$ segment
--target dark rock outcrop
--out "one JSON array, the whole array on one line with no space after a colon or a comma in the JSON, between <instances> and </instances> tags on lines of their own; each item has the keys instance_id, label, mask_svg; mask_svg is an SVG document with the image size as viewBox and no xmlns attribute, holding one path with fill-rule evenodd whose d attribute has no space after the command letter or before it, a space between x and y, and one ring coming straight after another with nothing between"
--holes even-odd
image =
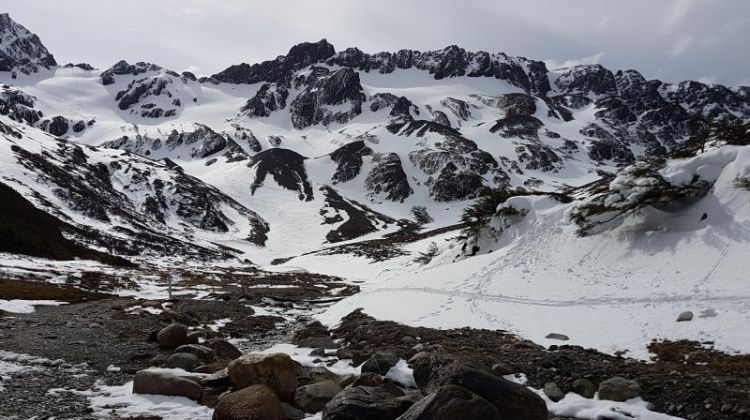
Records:
<instances>
[{"instance_id":1,"label":"dark rock outcrop","mask_svg":"<svg viewBox=\"0 0 750 420\"><path fill-rule=\"evenodd\" d=\"M373 152L362 139L345 145L336 150L330 154L331 159L337 163L337 168L332 178L334 184L340 182L347 182L355 178L361 171L363 163L363 156L372 156Z\"/></svg>"},{"instance_id":2,"label":"dark rock outcrop","mask_svg":"<svg viewBox=\"0 0 750 420\"><path fill-rule=\"evenodd\" d=\"M394 396L392 392L382 387L358 386L352 386L337 394L324 408L322 418L328 420L394 420L406 411L413 403L409 400Z\"/></svg>"},{"instance_id":3,"label":"dark rock outcrop","mask_svg":"<svg viewBox=\"0 0 750 420\"><path fill-rule=\"evenodd\" d=\"M294 127L300 129L321 123L325 126L335 122L344 123L361 113L365 96L362 92L358 73L346 68L331 72L321 67L314 67L312 74L301 80L296 80L295 83L307 86L292 102L290 108L292 123ZM328 106L334 106L348 104L349 109L345 111L337 110L330 110Z\"/></svg>"},{"instance_id":4,"label":"dark rock outcrop","mask_svg":"<svg viewBox=\"0 0 750 420\"><path fill-rule=\"evenodd\" d=\"M365 181L365 185L370 194L373 198L381 193L385 194L387 200L403 202L413 191L401 164L401 160L398 154L394 153L386 154L374 154L372 158L374 166Z\"/></svg>"},{"instance_id":5,"label":"dark rock outcrop","mask_svg":"<svg viewBox=\"0 0 750 420\"><path fill-rule=\"evenodd\" d=\"M291 48L287 55L278 57L274 60L265 61L261 63L250 65L245 63L232 66L219 73L212 75L211 79L220 82L239 84L251 84L261 82L277 82L289 77L296 71L315 63L319 63L334 55L335 51L333 46L324 39L314 43L301 43Z\"/></svg>"},{"instance_id":6,"label":"dark rock outcrop","mask_svg":"<svg viewBox=\"0 0 750 420\"><path fill-rule=\"evenodd\" d=\"M447 385L439 388L416 403L397 419L400 420L500 420L504 418L499 415L496 408L485 399L462 387L454 385Z\"/></svg>"},{"instance_id":7,"label":"dark rock outcrop","mask_svg":"<svg viewBox=\"0 0 750 420\"><path fill-rule=\"evenodd\" d=\"M304 162L306 158L289 149L273 148L259 153L252 157L247 165L255 170L255 178L251 186L251 193L255 193L263 184L266 178L269 174L273 176L274 181L280 186L289 190L297 192L299 199L307 201L312 200L313 196L312 186L308 180Z\"/></svg>"},{"instance_id":8,"label":"dark rock outcrop","mask_svg":"<svg viewBox=\"0 0 750 420\"><path fill-rule=\"evenodd\" d=\"M27 74L38 72L40 68L49 69L58 64L53 56L42 43L38 36L32 33L27 29L13 20L8 13L0 13L0 71L18 71L22 73Z\"/></svg>"}]
</instances>

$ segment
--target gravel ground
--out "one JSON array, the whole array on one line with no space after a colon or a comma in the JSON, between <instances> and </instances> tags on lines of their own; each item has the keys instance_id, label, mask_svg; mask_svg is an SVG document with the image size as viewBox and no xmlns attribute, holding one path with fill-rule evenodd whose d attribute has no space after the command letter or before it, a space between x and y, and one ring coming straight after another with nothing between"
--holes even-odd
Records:
<instances>
[{"instance_id":1,"label":"gravel ground","mask_svg":"<svg viewBox=\"0 0 750 420\"><path fill-rule=\"evenodd\" d=\"M0 419L72 419L93 419L87 396L65 390L87 391L97 382L109 385L120 385L131 380L135 372L151 366L150 360L161 353L155 342L149 342L149 337L172 320L164 313L131 312L126 309L143 302L135 299L107 297L103 299L56 306L37 306L35 312L26 314L0 313ZM193 330L208 330L212 327L232 340L244 352L266 348L278 343L290 341L291 332L309 319L309 314L320 306L308 304L305 300L325 298L326 283L311 277L310 281L288 289L272 289L277 299L265 300L261 289L252 289L253 294L240 301L220 294L203 300L185 299L172 301L172 309L183 317L180 321L189 324ZM254 314L249 304L264 306L262 314ZM214 324L217 320L230 320L221 326ZM7 373L2 373L2 366L13 368ZM34 356L18 359L18 354ZM237 297L239 290L229 290Z\"/></svg>"}]
</instances>

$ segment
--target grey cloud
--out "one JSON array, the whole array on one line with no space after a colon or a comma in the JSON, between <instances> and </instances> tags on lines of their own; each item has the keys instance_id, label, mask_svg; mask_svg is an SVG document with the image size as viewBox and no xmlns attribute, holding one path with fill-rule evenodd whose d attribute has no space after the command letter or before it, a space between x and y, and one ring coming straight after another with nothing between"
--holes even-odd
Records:
<instances>
[{"instance_id":1,"label":"grey cloud","mask_svg":"<svg viewBox=\"0 0 750 420\"><path fill-rule=\"evenodd\" d=\"M404 48L433 49L455 44L471 50L501 51L558 64L597 61L612 69L636 68L647 76L672 81L701 78L731 85L746 83L750 76L750 2L745 0L677 0L669 1L639 0L618 1L610 0L504 0L449 1L445 0L382 0L375 2L344 0L311 1L307 0L248 1L232 0L131 0L127 2L92 0L4 0L3 8L13 17L39 35L60 62L87 61L104 68L120 59L152 61L177 70L192 68L209 74L240 62L256 62L284 54L293 44L326 38L339 49L354 45L371 52Z\"/></svg>"}]
</instances>

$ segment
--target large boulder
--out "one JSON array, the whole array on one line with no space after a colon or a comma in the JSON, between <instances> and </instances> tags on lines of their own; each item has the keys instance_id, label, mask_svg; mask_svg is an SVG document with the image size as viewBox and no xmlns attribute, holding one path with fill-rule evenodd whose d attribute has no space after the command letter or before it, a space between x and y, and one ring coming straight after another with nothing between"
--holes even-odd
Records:
<instances>
[{"instance_id":1,"label":"large boulder","mask_svg":"<svg viewBox=\"0 0 750 420\"><path fill-rule=\"evenodd\" d=\"M162 348L172 349L188 343L188 337L187 339L188 329L184 325L177 323L173 323L161 329L157 334L157 341Z\"/></svg>"},{"instance_id":2,"label":"large boulder","mask_svg":"<svg viewBox=\"0 0 750 420\"><path fill-rule=\"evenodd\" d=\"M373 372L382 375L386 375L389 370L399 362L399 357L393 353L377 352L372 354L368 360L361 366L361 372Z\"/></svg>"},{"instance_id":3,"label":"large boulder","mask_svg":"<svg viewBox=\"0 0 750 420\"><path fill-rule=\"evenodd\" d=\"M576 393L586 398L593 398L597 391L597 385L592 381L588 379L584 378L580 378L573 381L571 385L571 390Z\"/></svg>"},{"instance_id":4,"label":"large boulder","mask_svg":"<svg viewBox=\"0 0 750 420\"><path fill-rule=\"evenodd\" d=\"M218 338L214 338L207 341L205 345L213 350L214 350L216 358L222 360L234 360L242 355L241 351L235 346L229 342L223 339Z\"/></svg>"},{"instance_id":5,"label":"large boulder","mask_svg":"<svg viewBox=\"0 0 750 420\"><path fill-rule=\"evenodd\" d=\"M228 370L229 379L233 386L238 389L254 385L266 385L273 389L283 401L292 401L298 385L295 363L288 355L282 353L270 354L258 354L254 353L241 356L229 363Z\"/></svg>"},{"instance_id":6,"label":"large boulder","mask_svg":"<svg viewBox=\"0 0 750 420\"><path fill-rule=\"evenodd\" d=\"M339 393L329 402L325 406L322 416L322 420L394 420L402 414L413 404L406 398L394 396L392 392L380 387L352 386Z\"/></svg>"},{"instance_id":7,"label":"large boulder","mask_svg":"<svg viewBox=\"0 0 750 420\"><path fill-rule=\"evenodd\" d=\"M420 400L399 417L398 420L497 420L501 419L495 407L484 399L462 387L453 385L448 385L439 388L434 392Z\"/></svg>"},{"instance_id":8,"label":"large boulder","mask_svg":"<svg viewBox=\"0 0 750 420\"><path fill-rule=\"evenodd\" d=\"M599 384L598 395L599 399L615 401L624 401L639 396L641 391L640 385L635 381L626 379L622 377L614 377Z\"/></svg>"},{"instance_id":9,"label":"large boulder","mask_svg":"<svg viewBox=\"0 0 750 420\"><path fill-rule=\"evenodd\" d=\"M544 384L543 390L544 394L551 400L555 402L562 400L565 396L565 394L559 387L556 382L548 382Z\"/></svg>"},{"instance_id":10,"label":"large boulder","mask_svg":"<svg viewBox=\"0 0 750 420\"><path fill-rule=\"evenodd\" d=\"M311 337L307 337L299 340L296 344L300 347L306 347L318 349L320 348L325 349L336 349L339 347L330 337L326 335L327 336Z\"/></svg>"},{"instance_id":11,"label":"large boulder","mask_svg":"<svg viewBox=\"0 0 750 420\"><path fill-rule=\"evenodd\" d=\"M215 360L216 358L214 350L208 347L196 344L188 344L177 347L174 352L177 353L188 353L194 355L199 358L201 362L205 363L209 363Z\"/></svg>"},{"instance_id":12,"label":"large boulder","mask_svg":"<svg viewBox=\"0 0 750 420\"><path fill-rule=\"evenodd\" d=\"M547 420L548 412L544 400L535 393L524 386L511 382L479 368L470 366L455 359L448 355L436 353L425 353L419 357L415 356L410 360L410 364L413 369L415 382L424 394L432 393L441 387L447 385L456 385L461 386L475 393L489 402L495 407L501 418L520 420Z\"/></svg>"},{"instance_id":13,"label":"large boulder","mask_svg":"<svg viewBox=\"0 0 750 420\"><path fill-rule=\"evenodd\" d=\"M308 338L314 337L329 336L328 329L318 321L311 321L303 327L295 332L292 339L293 343L298 345L299 341Z\"/></svg>"},{"instance_id":14,"label":"large boulder","mask_svg":"<svg viewBox=\"0 0 750 420\"><path fill-rule=\"evenodd\" d=\"M133 384L133 393L142 394L149 394L186 397L197 401L201 397L202 391L202 386L191 380L168 374L145 370L136 372Z\"/></svg>"},{"instance_id":15,"label":"large boulder","mask_svg":"<svg viewBox=\"0 0 750 420\"><path fill-rule=\"evenodd\" d=\"M323 381L303 386L298 388L295 393L294 401L296 405L307 412L312 413L321 411L330 400L337 394L342 391L342 387L334 381Z\"/></svg>"},{"instance_id":16,"label":"large boulder","mask_svg":"<svg viewBox=\"0 0 750 420\"><path fill-rule=\"evenodd\" d=\"M213 420L285 420L280 400L271 388L263 385L253 385L231 393L219 399L218 403L214 409Z\"/></svg>"},{"instance_id":17,"label":"large boulder","mask_svg":"<svg viewBox=\"0 0 750 420\"><path fill-rule=\"evenodd\" d=\"M201 361L198 357L193 354L187 353L180 353L175 353L169 356L166 361L166 365L171 368L180 368L189 371L191 371L201 365Z\"/></svg>"}]
</instances>

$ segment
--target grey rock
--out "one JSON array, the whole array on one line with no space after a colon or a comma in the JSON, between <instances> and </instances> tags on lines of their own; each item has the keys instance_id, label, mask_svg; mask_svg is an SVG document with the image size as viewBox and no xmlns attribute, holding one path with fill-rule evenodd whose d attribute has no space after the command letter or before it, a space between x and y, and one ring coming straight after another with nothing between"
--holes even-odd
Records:
<instances>
[{"instance_id":1,"label":"grey rock","mask_svg":"<svg viewBox=\"0 0 750 420\"><path fill-rule=\"evenodd\" d=\"M417 402L398 418L398 420L502 420L496 408L483 398L462 387L454 385L448 385L439 388L435 391Z\"/></svg>"},{"instance_id":2,"label":"grey rock","mask_svg":"<svg viewBox=\"0 0 750 420\"><path fill-rule=\"evenodd\" d=\"M233 360L241 356L242 354L234 345L223 339L219 338L213 338L204 343L206 346L214 350L216 357L221 360Z\"/></svg>"},{"instance_id":3,"label":"grey rock","mask_svg":"<svg viewBox=\"0 0 750 420\"><path fill-rule=\"evenodd\" d=\"M599 399L615 401L624 401L639 396L641 391L640 385L635 381L626 379L622 377L614 377L599 384L598 395Z\"/></svg>"},{"instance_id":4,"label":"grey rock","mask_svg":"<svg viewBox=\"0 0 750 420\"><path fill-rule=\"evenodd\" d=\"M495 407L502 418L510 418L520 420L546 420L548 416L546 405L543 399L535 393L524 386L509 381L485 371L464 364L443 353L430 353L409 362L413 370L415 382L423 393L431 393L445 385L459 385L475 393L489 402Z\"/></svg>"},{"instance_id":5,"label":"grey rock","mask_svg":"<svg viewBox=\"0 0 750 420\"><path fill-rule=\"evenodd\" d=\"M559 387L555 382L546 382L543 388L543 391L548 398L555 402L559 401L564 398L565 394Z\"/></svg>"},{"instance_id":6,"label":"grey rock","mask_svg":"<svg viewBox=\"0 0 750 420\"><path fill-rule=\"evenodd\" d=\"M337 394L324 408L322 418L328 420L394 420L402 414L412 405L411 401L397 397L387 390L381 387L352 386Z\"/></svg>"},{"instance_id":7,"label":"grey rock","mask_svg":"<svg viewBox=\"0 0 750 420\"><path fill-rule=\"evenodd\" d=\"M283 413L287 420L301 420L307 417L305 412L301 410L286 402L282 402L281 405Z\"/></svg>"},{"instance_id":8,"label":"grey rock","mask_svg":"<svg viewBox=\"0 0 750 420\"><path fill-rule=\"evenodd\" d=\"M342 387L334 381L323 381L300 387L296 390L294 400L296 405L307 412L312 413L321 411L330 400L337 394L342 391Z\"/></svg>"},{"instance_id":9,"label":"grey rock","mask_svg":"<svg viewBox=\"0 0 750 420\"><path fill-rule=\"evenodd\" d=\"M339 347L330 337L326 335L327 336L308 337L301 339L297 341L297 345L300 347L318 348L327 349L335 349Z\"/></svg>"},{"instance_id":10,"label":"grey rock","mask_svg":"<svg viewBox=\"0 0 750 420\"><path fill-rule=\"evenodd\" d=\"M491 368L492 371L495 375L500 376L509 375L515 373L515 371L513 367L506 363L502 362L499 362L494 364Z\"/></svg>"},{"instance_id":11,"label":"grey rock","mask_svg":"<svg viewBox=\"0 0 750 420\"><path fill-rule=\"evenodd\" d=\"M169 349L178 347L187 343L187 327L181 324L174 323L160 330L157 335L157 341L160 347Z\"/></svg>"},{"instance_id":12,"label":"grey rock","mask_svg":"<svg viewBox=\"0 0 750 420\"><path fill-rule=\"evenodd\" d=\"M576 393L586 398L593 398L597 391L597 385L592 381L588 379L584 378L579 378L572 382L571 386L571 390Z\"/></svg>"},{"instance_id":13,"label":"grey rock","mask_svg":"<svg viewBox=\"0 0 750 420\"><path fill-rule=\"evenodd\" d=\"M174 353L189 353L194 355L198 357L202 363L208 363L214 361L216 358L214 350L208 347L196 344L188 344L177 347L174 351Z\"/></svg>"},{"instance_id":14,"label":"grey rock","mask_svg":"<svg viewBox=\"0 0 750 420\"><path fill-rule=\"evenodd\" d=\"M149 394L173 396L183 396L194 400L198 400L202 393L202 387L195 382L187 379L167 374L154 372L145 370L141 370L136 373L133 384L133 392L139 394Z\"/></svg>"},{"instance_id":15,"label":"grey rock","mask_svg":"<svg viewBox=\"0 0 750 420\"><path fill-rule=\"evenodd\" d=\"M201 365L201 361L196 355L189 353L174 353L167 358L166 363L167 366L173 368L179 368L191 371Z\"/></svg>"},{"instance_id":16,"label":"grey rock","mask_svg":"<svg viewBox=\"0 0 750 420\"><path fill-rule=\"evenodd\" d=\"M272 389L263 385L253 385L231 393L220 398L217 405L214 410L212 420L285 420L284 413L279 399Z\"/></svg>"},{"instance_id":17,"label":"grey rock","mask_svg":"<svg viewBox=\"0 0 750 420\"><path fill-rule=\"evenodd\" d=\"M370 358L361 366L361 372L373 372L381 375L385 375L394 366L398 363L399 357L393 353L377 352L370 356Z\"/></svg>"},{"instance_id":18,"label":"grey rock","mask_svg":"<svg viewBox=\"0 0 750 420\"><path fill-rule=\"evenodd\" d=\"M566 335L557 333L550 333L544 338L551 339L564 341L568 341L569 339L570 338Z\"/></svg>"},{"instance_id":19,"label":"grey rock","mask_svg":"<svg viewBox=\"0 0 750 420\"><path fill-rule=\"evenodd\" d=\"M683 322L690 321L694 318L694 314L690 311L686 311L681 313L680 313L677 319L677 322Z\"/></svg>"},{"instance_id":20,"label":"grey rock","mask_svg":"<svg viewBox=\"0 0 750 420\"><path fill-rule=\"evenodd\" d=\"M282 353L268 354L259 354L251 353L234 360L228 365L228 373L230 381L234 387L241 388L258 384L266 385L272 388L283 401L291 401L298 386L296 363L287 355Z\"/></svg>"}]
</instances>

